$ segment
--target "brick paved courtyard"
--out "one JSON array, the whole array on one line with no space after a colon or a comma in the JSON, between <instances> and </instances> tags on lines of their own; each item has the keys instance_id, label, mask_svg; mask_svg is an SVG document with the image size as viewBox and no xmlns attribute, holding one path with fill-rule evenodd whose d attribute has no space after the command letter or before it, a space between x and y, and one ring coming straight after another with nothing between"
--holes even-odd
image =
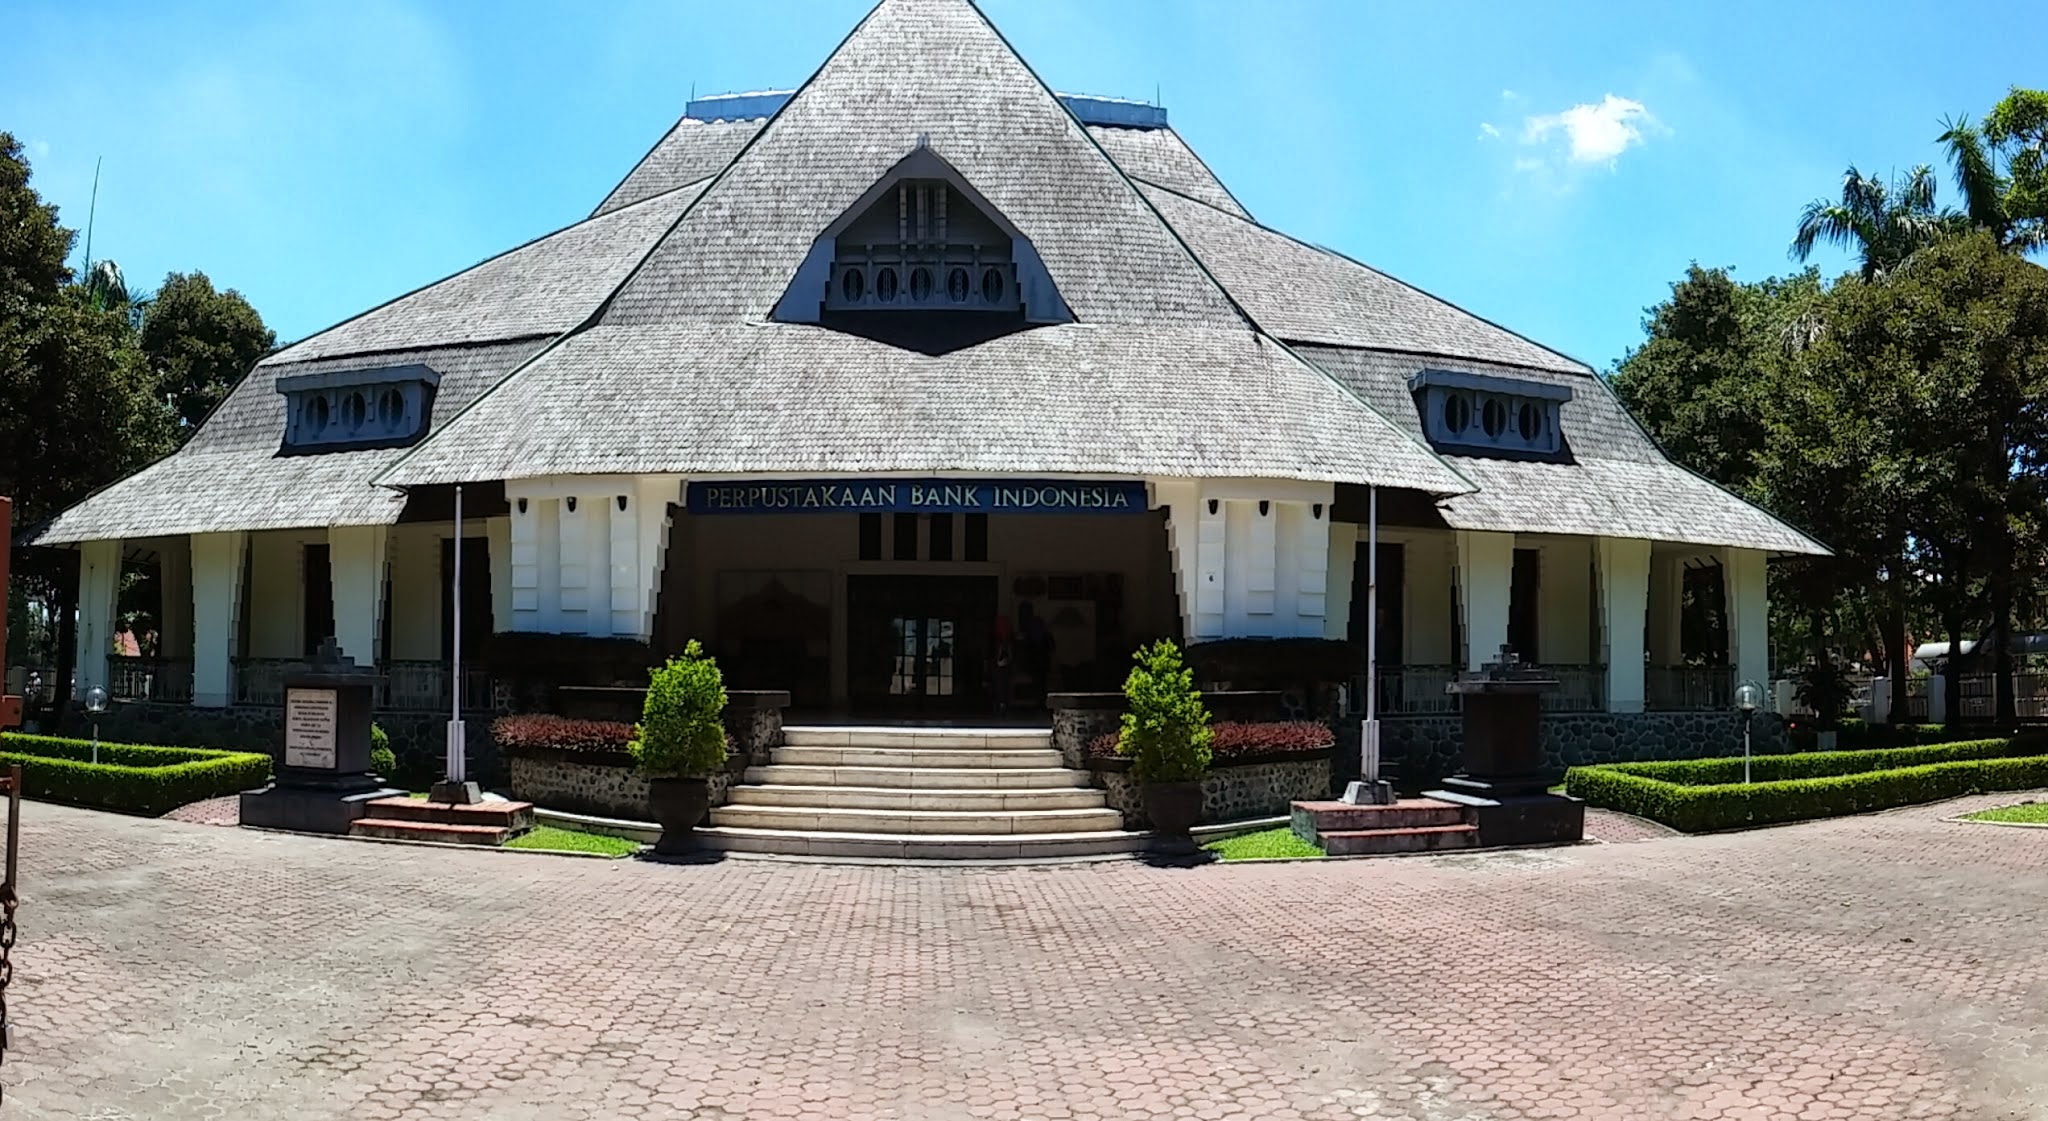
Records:
<instances>
[{"instance_id":1,"label":"brick paved courtyard","mask_svg":"<svg viewBox=\"0 0 2048 1121\"><path fill-rule=\"evenodd\" d=\"M26 889L3 1117L60 1118L1175 1118L2048 1118L2048 831L1957 825L1939 819L2010 795L1769 831L1493 855L1170 869L1124 864L988 870L769 864L670 866L316 840L32 805L25 816Z\"/></svg>"}]
</instances>

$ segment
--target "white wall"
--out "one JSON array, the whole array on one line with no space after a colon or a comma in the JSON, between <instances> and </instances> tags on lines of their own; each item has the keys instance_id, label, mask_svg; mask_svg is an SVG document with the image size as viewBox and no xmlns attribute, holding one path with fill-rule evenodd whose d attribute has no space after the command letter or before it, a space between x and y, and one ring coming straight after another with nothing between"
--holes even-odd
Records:
<instances>
[{"instance_id":1,"label":"white wall","mask_svg":"<svg viewBox=\"0 0 2048 1121\"><path fill-rule=\"evenodd\" d=\"M440 564L442 543L452 532L452 524L401 524L391 528L390 548L391 660L438 660L441 656L441 612L446 590L442 587Z\"/></svg>"},{"instance_id":2,"label":"white wall","mask_svg":"<svg viewBox=\"0 0 2048 1121\"><path fill-rule=\"evenodd\" d=\"M1170 507L1170 549L1179 587L1185 638L1190 642L1239 637L1318 637L1329 627L1331 506L1335 488L1329 484L1274 480L1213 479L1153 481L1153 505Z\"/></svg>"},{"instance_id":3,"label":"white wall","mask_svg":"<svg viewBox=\"0 0 2048 1121\"><path fill-rule=\"evenodd\" d=\"M1499 650L1508 640L1512 563L1515 540L1514 534L1467 531L1456 531L1457 586L1464 633L1463 667L1472 672L1499 658Z\"/></svg>"},{"instance_id":4,"label":"white wall","mask_svg":"<svg viewBox=\"0 0 2048 1121\"><path fill-rule=\"evenodd\" d=\"M512 509L507 534L512 553L507 578L512 604L510 630L651 639L668 531L668 507L682 500L681 480L670 476L572 476L507 481L506 489Z\"/></svg>"},{"instance_id":5,"label":"white wall","mask_svg":"<svg viewBox=\"0 0 2048 1121\"><path fill-rule=\"evenodd\" d=\"M232 657L237 656L248 540L244 532L193 535L190 539L194 635L194 705L204 707L225 707L233 701Z\"/></svg>"},{"instance_id":6,"label":"white wall","mask_svg":"<svg viewBox=\"0 0 2048 1121\"><path fill-rule=\"evenodd\" d=\"M1546 537L1538 539L1518 538L1520 547L1535 547L1539 550L1538 660L1552 665L1579 665L1601 661L1593 645L1594 619L1593 540L1588 538Z\"/></svg>"},{"instance_id":7,"label":"white wall","mask_svg":"<svg viewBox=\"0 0 2048 1121\"><path fill-rule=\"evenodd\" d=\"M304 656L304 545L328 543L326 530L256 531L248 534L247 588L248 612L247 657L277 660Z\"/></svg>"},{"instance_id":8,"label":"white wall","mask_svg":"<svg viewBox=\"0 0 2048 1121\"><path fill-rule=\"evenodd\" d=\"M1729 611L1730 662L1734 666L1737 682L1754 681L1762 684L1768 677L1768 613L1765 554L1758 550L1727 548L1721 551Z\"/></svg>"}]
</instances>

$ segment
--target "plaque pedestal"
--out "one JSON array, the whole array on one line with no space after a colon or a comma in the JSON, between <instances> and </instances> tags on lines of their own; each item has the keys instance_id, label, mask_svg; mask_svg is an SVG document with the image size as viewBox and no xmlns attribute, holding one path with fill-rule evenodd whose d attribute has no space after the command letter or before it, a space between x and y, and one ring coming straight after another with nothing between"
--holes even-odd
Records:
<instances>
[{"instance_id":1,"label":"plaque pedestal","mask_svg":"<svg viewBox=\"0 0 2048 1121\"><path fill-rule=\"evenodd\" d=\"M307 670L286 674L285 749L275 782L261 790L241 794L240 823L254 827L345 834L353 822L365 815L368 804L381 798L402 796L404 792L386 787L369 769L372 694L379 675L345 657L331 638L325 641Z\"/></svg>"},{"instance_id":2,"label":"plaque pedestal","mask_svg":"<svg viewBox=\"0 0 2048 1121\"><path fill-rule=\"evenodd\" d=\"M1450 685L1447 691L1463 696L1463 772L1444 780L1444 788L1426 792L1425 797L1463 807L1466 820L1477 826L1480 846L1570 843L1583 840L1584 806L1582 800L1547 792L1557 776L1546 768L1540 741L1541 695L1558 685L1535 667L1523 665L1505 646L1500 659Z\"/></svg>"}]
</instances>

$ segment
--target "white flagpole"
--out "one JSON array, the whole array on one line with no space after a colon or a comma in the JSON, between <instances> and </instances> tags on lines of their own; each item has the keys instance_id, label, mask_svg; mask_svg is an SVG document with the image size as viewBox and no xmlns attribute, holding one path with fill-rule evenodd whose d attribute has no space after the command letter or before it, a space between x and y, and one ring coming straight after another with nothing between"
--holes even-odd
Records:
<instances>
[{"instance_id":1,"label":"white flagpole","mask_svg":"<svg viewBox=\"0 0 2048 1121\"><path fill-rule=\"evenodd\" d=\"M1377 781L1380 759L1377 714L1377 655L1378 633L1377 588L1377 486L1369 487L1368 537L1368 574L1366 635L1367 671L1365 686L1365 722L1361 739L1361 781L1369 783Z\"/></svg>"},{"instance_id":2,"label":"white flagpole","mask_svg":"<svg viewBox=\"0 0 2048 1121\"><path fill-rule=\"evenodd\" d=\"M447 737L447 778L452 784L466 781L465 739L461 713L462 661L462 579L463 537L462 488L458 483L454 491L454 549L450 593L452 608L451 662L450 671L451 719Z\"/></svg>"}]
</instances>

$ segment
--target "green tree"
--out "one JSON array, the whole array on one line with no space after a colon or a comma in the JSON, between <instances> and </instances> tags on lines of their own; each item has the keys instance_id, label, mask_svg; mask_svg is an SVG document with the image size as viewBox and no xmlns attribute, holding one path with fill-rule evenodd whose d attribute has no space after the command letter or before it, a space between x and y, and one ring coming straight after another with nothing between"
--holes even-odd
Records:
<instances>
[{"instance_id":1,"label":"green tree","mask_svg":"<svg viewBox=\"0 0 2048 1121\"><path fill-rule=\"evenodd\" d=\"M140 345L156 377L158 393L170 402L179 424L179 441L188 437L249 369L275 346L276 338L253 307L235 290L218 291L204 272L170 273L148 303L141 317Z\"/></svg>"},{"instance_id":2,"label":"green tree","mask_svg":"<svg viewBox=\"0 0 2048 1121\"><path fill-rule=\"evenodd\" d=\"M1937 183L1931 168L1923 164L1889 183L1863 174L1853 165L1846 170L1838 200L1815 199L1801 213L1790 252L1795 261L1806 262L1817 244L1826 243L1853 251L1860 257L1862 277L1867 280L1879 279L1942 234L1945 219L1935 206Z\"/></svg>"}]
</instances>

